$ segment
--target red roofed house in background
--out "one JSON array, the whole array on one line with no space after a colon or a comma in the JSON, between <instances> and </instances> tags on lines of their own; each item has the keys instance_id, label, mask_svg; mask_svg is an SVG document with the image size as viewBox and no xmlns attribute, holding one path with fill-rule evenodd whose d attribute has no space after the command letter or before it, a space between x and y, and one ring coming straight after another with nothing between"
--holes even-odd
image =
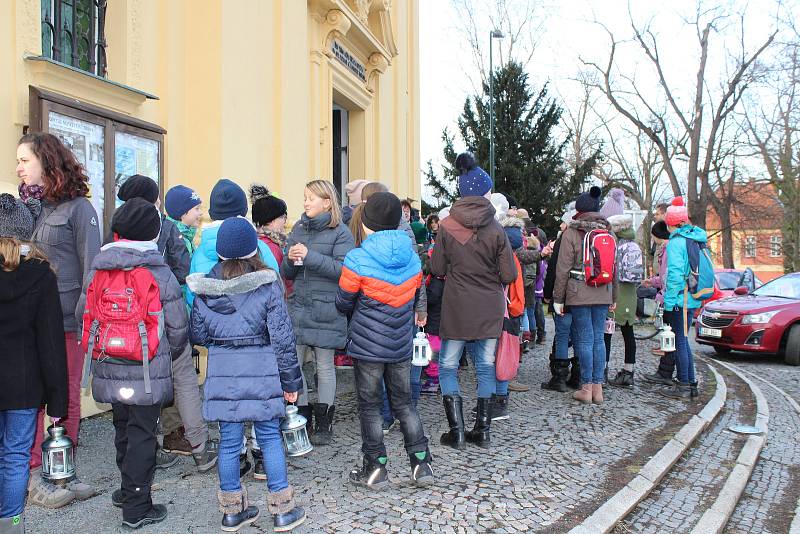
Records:
<instances>
[{"instance_id":1,"label":"red roofed house in background","mask_svg":"<svg viewBox=\"0 0 800 534\"><path fill-rule=\"evenodd\" d=\"M784 209L773 186L770 182L751 180L735 184L733 196L735 200L732 208L731 221L733 233L733 250L735 266L738 270L750 267L764 283L784 274L781 231ZM709 238L709 245L716 268L723 268L722 259L721 227L720 220L712 206L709 205L706 223L706 227Z\"/></svg>"}]
</instances>

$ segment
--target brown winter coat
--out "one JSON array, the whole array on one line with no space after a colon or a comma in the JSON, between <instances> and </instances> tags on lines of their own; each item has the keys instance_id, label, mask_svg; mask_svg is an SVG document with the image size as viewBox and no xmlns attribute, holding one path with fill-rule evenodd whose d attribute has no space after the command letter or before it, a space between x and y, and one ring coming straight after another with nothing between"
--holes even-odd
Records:
<instances>
[{"instance_id":1,"label":"brown winter coat","mask_svg":"<svg viewBox=\"0 0 800 534\"><path fill-rule=\"evenodd\" d=\"M609 305L616 301L617 281L616 272L612 284L592 288L583 281L569 277L569 271L574 269L582 272L583 252L583 238L588 231L601 228L608 229L610 225L605 218L595 212L578 214L563 233L556 267L556 275L552 301L568 306Z\"/></svg>"},{"instance_id":2,"label":"brown winter coat","mask_svg":"<svg viewBox=\"0 0 800 534\"><path fill-rule=\"evenodd\" d=\"M500 337L505 309L503 286L515 281L517 273L513 252L501 225L494 219L495 211L489 200L483 197L465 197L455 202L450 211L450 216L441 222L431 260L432 275L446 277L447 282L444 289L440 335L441 339L468 340L493 339Z\"/></svg>"}]
</instances>

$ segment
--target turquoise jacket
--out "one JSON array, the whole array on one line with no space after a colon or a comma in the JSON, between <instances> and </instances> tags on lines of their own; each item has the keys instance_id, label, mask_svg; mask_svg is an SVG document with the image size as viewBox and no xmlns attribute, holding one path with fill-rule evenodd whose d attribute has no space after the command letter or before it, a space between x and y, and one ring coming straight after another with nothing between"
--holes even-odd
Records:
<instances>
[{"instance_id":1,"label":"turquoise jacket","mask_svg":"<svg viewBox=\"0 0 800 534\"><path fill-rule=\"evenodd\" d=\"M199 273L208 274L211 270L219 261L216 251L217 234L222 221L215 221L203 227L201 237L201 241L199 245L195 250L192 256L190 268L190 274ZM270 268L279 273L279 267L272 253L266 244L259 240L258 243L258 248L261 259ZM191 310L194 299L194 293L186 287L185 290L185 297L190 310Z\"/></svg>"},{"instance_id":2,"label":"turquoise jacket","mask_svg":"<svg viewBox=\"0 0 800 534\"><path fill-rule=\"evenodd\" d=\"M664 309L669 312L676 307L694 309L702 307L702 303L691 296L685 297L684 292L690 270L686 245L686 240L690 239L705 244L707 240L707 235L704 229L690 225L685 225L675 230L670 236L666 251L667 259L666 280L664 284Z\"/></svg>"}]
</instances>

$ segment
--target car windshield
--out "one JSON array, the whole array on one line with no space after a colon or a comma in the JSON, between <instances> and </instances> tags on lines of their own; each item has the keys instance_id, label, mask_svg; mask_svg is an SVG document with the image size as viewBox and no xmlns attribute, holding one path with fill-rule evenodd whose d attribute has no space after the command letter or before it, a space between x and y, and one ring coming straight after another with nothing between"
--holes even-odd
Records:
<instances>
[{"instance_id":1,"label":"car windshield","mask_svg":"<svg viewBox=\"0 0 800 534\"><path fill-rule=\"evenodd\" d=\"M792 299L800 299L800 276L795 275L781 277L769 282L752 292L752 295L774 297L780 297Z\"/></svg>"}]
</instances>

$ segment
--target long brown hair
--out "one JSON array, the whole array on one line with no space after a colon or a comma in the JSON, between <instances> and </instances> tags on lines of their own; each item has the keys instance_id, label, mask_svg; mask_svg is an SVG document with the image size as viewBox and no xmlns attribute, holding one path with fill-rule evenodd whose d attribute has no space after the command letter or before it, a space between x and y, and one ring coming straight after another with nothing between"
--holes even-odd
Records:
<instances>
[{"instance_id":1,"label":"long brown hair","mask_svg":"<svg viewBox=\"0 0 800 534\"><path fill-rule=\"evenodd\" d=\"M29 252L23 257L21 254L21 248L22 244L19 240L9 237L0 237L0 269L6 272L10 272L16 270L22 261L36 260L39 261L47 261L46 257L39 249L32 245L28 244L30 248Z\"/></svg>"},{"instance_id":2,"label":"long brown hair","mask_svg":"<svg viewBox=\"0 0 800 534\"><path fill-rule=\"evenodd\" d=\"M222 261L221 274L223 280L227 280L248 274L254 272L268 269L257 253L255 256L243 259L230 259Z\"/></svg>"},{"instance_id":3,"label":"long brown hair","mask_svg":"<svg viewBox=\"0 0 800 534\"><path fill-rule=\"evenodd\" d=\"M89 197L89 178L85 171L72 152L54 135L47 133L33 133L22 136L17 145L28 144L34 154L39 160L43 170L43 199L53 202L59 202L73 199L79 197Z\"/></svg>"}]
</instances>

